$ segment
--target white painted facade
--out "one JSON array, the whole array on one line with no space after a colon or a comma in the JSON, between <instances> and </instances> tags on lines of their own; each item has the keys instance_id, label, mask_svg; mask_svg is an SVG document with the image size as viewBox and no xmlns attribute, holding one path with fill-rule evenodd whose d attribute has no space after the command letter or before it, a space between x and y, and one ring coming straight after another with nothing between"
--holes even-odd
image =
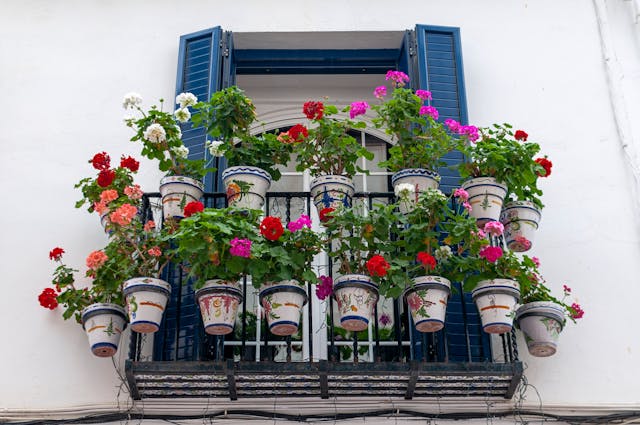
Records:
<instances>
[{"instance_id":1,"label":"white painted facade","mask_svg":"<svg viewBox=\"0 0 640 425\"><path fill-rule=\"evenodd\" d=\"M110 361L91 356L81 327L38 305L37 296L48 283L54 267L46 255L55 245L64 247L69 264L83 265L85 254L106 242L95 217L72 207L80 195L72 186L92 171L86 161L97 151L139 156L139 145L129 142L132 132L123 123L122 95L133 90L142 94L147 107L162 97L173 108L179 36L217 25L234 32L353 31L401 31L422 24L460 27L469 121L478 126L507 121L527 131L554 163L553 175L543 183L545 210L533 253L541 258L544 277L560 293L563 283L571 286L587 314L577 325L569 324L562 335L557 355L543 360L528 356L523 340L519 345L528 384L524 409L584 415L640 410L640 340L637 336L640 263L640 193L640 25L638 0L513 0L408 0L399 4L370 0L313 2L240 0L226 3L206 1L85 1L5 0L0 3L0 177L2 183L0 258L6 293L0 300L3 340L0 367L0 419L24 420L46 416L61 417L126 410L131 404ZM137 412L202 414L205 410L276 408L287 413L358 412L388 407L428 411L487 411L483 400L442 401L368 400L281 400L138 403L132 409ZM137 179L145 191L156 191L160 175L154 163L144 161ZM488 407L497 411L512 407L517 398ZM126 354L121 348L115 363L119 369Z\"/></svg>"}]
</instances>

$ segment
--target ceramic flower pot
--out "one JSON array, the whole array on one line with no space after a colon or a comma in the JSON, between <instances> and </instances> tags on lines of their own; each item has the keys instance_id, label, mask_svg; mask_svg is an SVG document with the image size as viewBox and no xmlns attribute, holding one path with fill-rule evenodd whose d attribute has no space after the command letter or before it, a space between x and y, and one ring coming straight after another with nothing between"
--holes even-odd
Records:
<instances>
[{"instance_id":1,"label":"ceramic flower pot","mask_svg":"<svg viewBox=\"0 0 640 425\"><path fill-rule=\"evenodd\" d=\"M554 303L541 301L528 303L520 306L516 312L516 323L518 328L522 331L530 354L536 357L546 357L554 355L556 352L559 335L563 328L565 322L564 309L560 306Z\"/></svg>"},{"instance_id":2,"label":"ceramic flower pot","mask_svg":"<svg viewBox=\"0 0 640 425\"><path fill-rule=\"evenodd\" d=\"M233 331L239 304L243 301L241 288L238 282L232 282L216 279L206 281L203 287L195 291L195 297L200 309L203 322L206 333L212 335L226 335Z\"/></svg>"},{"instance_id":3,"label":"ceramic flower pot","mask_svg":"<svg viewBox=\"0 0 640 425\"><path fill-rule=\"evenodd\" d=\"M249 209L261 209L265 203L266 199L266 194L271 184L272 179L269 173L261 168L248 166L234 166L224 170L222 174L222 180L225 187L228 205Z\"/></svg>"},{"instance_id":4,"label":"ceramic flower pot","mask_svg":"<svg viewBox=\"0 0 640 425\"><path fill-rule=\"evenodd\" d=\"M404 214L411 212L415 207L419 194L429 188L438 189L440 178L439 174L433 171L426 169L416 168L418 169L404 169L392 175L391 181L394 188L394 192L399 201L399 211ZM412 186L412 190L405 192L402 185L408 185Z\"/></svg>"},{"instance_id":5,"label":"ceramic flower pot","mask_svg":"<svg viewBox=\"0 0 640 425\"><path fill-rule=\"evenodd\" d=\"M274 335L285 336L292 335L298 332L302 307L306 304L308 299L306 290L299 285L298 281L294 280L288 280L262 286L259 294L260 304L264 309L269 329Z\"/></svg>"},{"instance_id":6,"label":"ceramic flower pot","mask_svg":"<svg viewBox=\"0 0 640 425\"><path fill-rule=\"evenodd\" d=\"M138 277L127 280L124 284L123 291L125 296L129 318L132 330L139 333L154 333L158 331L171 291L171 287L169 283L161 279L145 277Z\"/></svg>"},{"instance_id":7,"label":"ceramic flower pot","mask_svg":"<svg viewBox=\"0 0 640 425\"><path fill-rule=\"evenodd\" d=\"M116 354L119 344L121 335L126 327L126 314L124 308L116 304L102 303L96 303L85 308L81 313L81 321L88 338L91 351L96 357L111 357Z\"/></svg>"},{"instance_id":8,"label":"ceramic flower pot","mask_svg":"<svg viewBox=\"0 0 640 425\"><path fill-rule=\"evenodd\" d=\"M445 318L448 299L451 292L451 284L448 279L438 276L424 276L415 278L413 286L407 288L403 294L409 307L415 328L420 332L436 332L440 330L444 327Z\"/></svg>"},{"instance_id":9,"label":"ceramic flower pot","mask_svg":"<svg viewBox=\"0 0 640 425\"><path fill-rule=\"evenodd\" d=\"M355 332L367 329L369 322L373 316L374 308L378 300L379 296L377 284L370 279L367 275L352 274L337 277L334 282L334 289L333 296L337 302L338 308L338 315L340 322L340 326L346 330Z\"/></svg>"},{"instance_id":10,"label":"ceramic flower pot","mask_svg":"<svg viewBox=\"0 0 640 425\"><path fill-rule=\"evenodd\" d=\"M482 280L472 292L472 297L476 305L480 315L483 330L488 333L495 334L500 334L508 332L512 329L513 321L515 313L515 309L520 297L520 290L519 285L516 281L509 279L495 279L491 280Z\"/></svg>"},{"instance_id":11,"label":"ceramic flower pot","mask_svg":"<svg viewBox=\"0 0 640 425\"><path fill-rule=\"evenodd\" d=\"M507 247L512 251L517 252L524 252L529 250L532 246L535 234L538 228L541 217L541 212L531 201L513 201L504 205L500 218L500 222L504 225L504 236Z\"/></svg>"},{"instance_id":12,"label":"ceramic flower pot","mask_svg":"<svg viewBox=\"0 0 640 425\"><path fill-rule=\"evenodd\" d=\"M185 176L166 176L161 179L159 191L160 191L164 219L173 218L179 219L184 218L184 207L191 202L199 201L204 192L204 186L202 182Z\"/></svg>"},{"instance_id":13,"label":"ceramic flower pot","mask_svg":"<svg viewBox=\"0 0 640 425\"><path fill-rule=\"evenodd\" d=\"M341 205L347 207L351 207L352 203L352 199L355 192L355 186L352 179L341 175L325 175L314 178L310 184L310 192L312 200L318 211L320 211L325 208L336 208Z\"/></svg>"},{"instance_id":14,"label":"ceramic flower pot","mask_svg":"<svg viewBox=\"0 0 640 425\"><path fill-rule=\"evenodd\" d=\"M497 182L495 178L491 177L479 177L465 181L461 186L469 195L468 201L471 206L470 216L476 218L478 226L482 228L488 221L498 221L501 213L503 202L507 192L507 187L503 184Z\"/></svg>"}]
</instances>

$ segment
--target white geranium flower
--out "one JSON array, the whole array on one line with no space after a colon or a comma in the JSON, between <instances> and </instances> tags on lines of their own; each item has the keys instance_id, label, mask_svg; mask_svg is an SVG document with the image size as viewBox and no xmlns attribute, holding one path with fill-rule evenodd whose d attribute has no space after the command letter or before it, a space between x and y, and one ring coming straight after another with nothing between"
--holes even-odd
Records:
<instances>
[{"instance_id":1,"label":"white geranium flower","mask_svg":"<svg viewBox=\"0 0 640 425\"><path fill-rule=\"evenodd\" d=\"M189 106L192 106L196 104L198 100L196 96L189 92L185 93L183 92L176 96L176 104L179 104L181 109L183 109Z\"/></svg>"},{"instance_id":2,"label":"white geranium flower","mask_svg":"<svg viewBox=\"0 0 640 425\"><path fill-rule=\"evenodd\" d=\"M437 261L443 261L447 259L453 255L450 246L446 245L438 247L435 251L434 255Z\"/></svg>"},{"instance_id":3,"label":"white geranium flower","mask_svg":"<svg viewBox=\"0 0 640 425\"><path fill-rule=\"evenodd\" d=\"M142 104L142 98L140 94L134 92L130 92L130 93L125 94L123 102L123 108L126 109L133 108L138 105Z\"/></svg>"},{"instance_id":4,"label":"white geranium flower","mask_svg":"<svg viewBox=\"0 0 640 425\"><path fill-rule=\"evenodd\" d=\"M429 198L433 198L438 201L443 202L447 200L447 197L441 190L432 188L428 188L426 191Z\"/></svg>"},{"instance_id":5,"label":"white geranium flower","mask_svg":"<svg viewBox=\"0 0 640 425\"><path fill-rule=\"evenodd\" d=\"M164 128L159 124L156 123L152 124L145 130L143 135L145 139L153 143L162 143L166 141L166 132Z\"/></svg>"},{"instance_id":6,"label":"white geranium flower","mask_svg":"<svg viewBox=\"0 0 640 425\"><path fill-rule=\"evenodd\" d=\"M394 192L396 197L405 197L410 195L411 194L415 193L415 186L411 184L407 183L403 183L396 185L394 188Z\"/></svg>"},{"instance_id":7,"label":"white geranium flower","mask_svg":"<svg viewBox=\"0 0 640 425\"><path fill-rule=\"evenodd\" d=\"M188 108L184 107L185 108L179 108L175 110L174 114L176 118L179 122L184 123L188 122L191 117L191 114Z\"/></svg>"},{"instance_id":8,"label":"white geranium flower","mask_svg":"<svg viewBox=\"0 0 640 425\"><path fill-rule=\"evenodd\" d=\"M171 148L171 150L176 156L176 157L185 159L187 158L189 153L189 149L186 146L182 145L183 146L175 147Z\"/></svg>"},{"instance_id":9,"label":"white geranium flower","mask_svg":"<svg viewBox=\"0 0 640 425\"><path fill-rule=\"evenodd\" d=\"M207 149L208 148L209 152L212 156L219 157L223 156L224 152L221 148L222 143L224 142L215 140L216 141L207 141L206 144Z\"/></svg>"},{"instance_id":10,"label":"white geranium flower","mask_svg":"<svg viewBox=\"0 0 640 425\"><path fill-rule=\"evenodd\" d=\"M176 125L173 127L175 127L177 134L178 139L181 139L182 138L182 134L180 126Z\"/></svg>"}]
</instances>

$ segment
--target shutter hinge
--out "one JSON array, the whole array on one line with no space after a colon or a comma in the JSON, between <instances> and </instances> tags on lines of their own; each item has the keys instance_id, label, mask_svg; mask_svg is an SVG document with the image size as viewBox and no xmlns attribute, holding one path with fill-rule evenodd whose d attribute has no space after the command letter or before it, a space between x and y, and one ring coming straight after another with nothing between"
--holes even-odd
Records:
<instances>
[{"instance_id":1,"label":"shutter hinge","mask_svg":"<svg viewBox=\"0 0 640 425\"><path fill-rule=\"evenodd\" d=\"M225 35L223 35L222 39L220 42L220 47L222 51L222 56L225 57L229 57L229 49L227 44L227 40Z\"/></svg>"}]
</instances>

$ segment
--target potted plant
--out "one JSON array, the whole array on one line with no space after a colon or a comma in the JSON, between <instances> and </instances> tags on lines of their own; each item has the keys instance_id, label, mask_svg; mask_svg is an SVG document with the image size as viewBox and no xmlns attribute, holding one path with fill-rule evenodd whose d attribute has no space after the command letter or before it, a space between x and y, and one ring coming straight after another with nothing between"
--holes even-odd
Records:
<instances>
[{"instance_id":1,"label":"potted plant","mask_svg":"<svg viewBox=\"0 0 640 425\"><path fill-rule=\"evenodd\" d=\"M229 205L252 209L259 209L264 205L266 193L270 186L272 180L278 180L282 176L276 165L288 163L291 152L291 146L278 139L277 135L264 132L259 135L250 135L250 129L256 118L255 107L250 99L236 85L214 93L208 102L200 102L194 105L196 112L193 117L195 127L203 127L213 141L208 144L209 149L212 154L226 157L228 167L222 172L222 178L225 188Z\"/></svg>"},{"instance_id":2,"label":"potted plant","mask_svg":"<svg viewBox=\"0 0 640 425\"><path fill-rule=\"evenodd\" d=\"M523 261L527 262L532 270L536 270L530 276L529 280L524 282L521 286L521 306L517 309L515 317L516 325L523 334L530 354L536 357L547 357L556 354L559 336L568 318L574 322L585 314L580 305L574 302L570 305L564 300L573 292L567 285L563 285L563 298L559 300L551 294L551 290L545 285L545 281L538 272L539 260L535 257L531 258L524 256Z\"/></svg>"},{"instance_id":3,"label":"potted plant","mask_svg":"<svg viewBox=\"0 0 640 425\"><path fill-rule=\"evenodd\" d=\"M279 217L267 216L259 224L260 236L253 245L252 260L250 264L250 271L253 286L260 290L259 298L266 315L270 331L276 335L283 336L297 334L301 310L308 300L306 288L306 283L317 283L318 279L312 268L313 257L322 251L325 243L322 237L311 229L311 218L302 214L298 219L289 223L285 229Z\"/></svg>"},{"instance_id":4,"label":"potted plant","mask_svg":"<svg viewBox=\"0 0 640 425\"><path fill-rule=\"evenodd\" d=\"M279 136L284 140L293 143L293 151L297 160L296 171L308 170L313 178L310 184L311 197L319 213L324 208L335 208L340 205L349 207L355 190L353 179L356 172L366 172L357 163L360 158L373 159L373 154L364 148L361 143L350 134L351 129L365 128L365 123L352 121L356 116L364 114L368 106L365 102L355 102L343 109L343 113L349 112L350 119L337 117L338 110L336 106L317 101L308 101L303 106L303 112L312 125L308 130L303 125L295 126L286 133Z\"/></svg>"},{"instance_id":5,"label":"potted plant","mask_svg":"<svg viewBox=\"0 0 640 425\"><path fill-rule=\"evenodd\" d=\"M365 213L349 208L340 207L328 214L325 223L331 245L328 255L334 260L339 276L334 280L332 296L336 299L341 326L348 331L360 331L367 328L380 293L387 294L393 293L393 288L403 287L406 278L400 266L388 261L396 247L391 242L392 234L398 225L399 216L394 205L376 204L372 210Z\"/></svg>"},{"instance_id":6,"label":"potted plant","mask_svg":"<svg viewBox=\"0 0 640 425\"><path fill-rule=\"evenodd\" d=\"M225 335L233 331L238 306L242 301L242 292L240 288L240 281L247 272L252 256L252 241L256 239L256 222L261 210L246 210L233 207L217 209L210 208L204 209L200 202L185 206L186 217L182 220L172 236L176 245L175 252L177 258L184 263L183 267L188 271L188 277L193 278L196 299L201 311L206 333L214 335Z\"/></svg>"},{"instance_id":7,"label":"potted plant","mask_svg":"<svg viewBox=\"0 0 640 425\"><path fill-rule=\"evenodd\" d=\"M41 306L53 310L62 305L64 309L62 316L66 320L74 316L76 321L82 325L88 337L90 348L94 355L100 357L112 357L117 351L121 335L126 327L127 321L121 284L125 277L119 265L121 259L116 242L111 241L104 250L97 250L90 253L86 260L87 269L85 276L91 280L91 285L87 287L77 286L75 275L79 271L66 265L62 260L64 249L57 247L50 251L49 258L59 264L53 274L52 287L45 288L38 298Z\"/></svg>"},{"instance_id":8,"label":"potted plant","mask_svg":"<svg viewBox=\"0 0 640 425\"><path fill-rule=\"evenodd\" d=\"M386 86L379 86L374 91L374 95L381 100L380 104L372 106L377 115L372 121L377 128L384 128L385 132L390 135L395 143L389 150L389 158L378 165L386 168L393 173L392 182L394 189L400 184L413 186L415 195L426 188L438 188L440 178L438 168L447 164L441 158L454 149L457 143L442 123L438 122L439 114L436 108L425 103L432 99L431 92L424 90L412 90L403 86L410 80L407 75L399 71L387 71L386 80L391 82L393 89L390 98L385 99L387 91ZM400 207L404 212L411 207L412 203L401 203Z\"/></svg>"},{"instance_id":9,"label":"potted plant","mask_svg":"<svg viewBox=\"0 0 640 425\"><path fill-rule=\"evenodd\" d=\"M81 190L84 197L76 202L76 208L80 208L86 205L87 209L90 213L96 212L99 214L101 223L106 232L108 225L108 214L114 209L125 203L135 201L141 197L142 193L139 185L135 185L133 175L139 170L139 162L131 156L122 156L119 167L111 167L111 157L105 152L100 152L95 154L89 162L98 172L97 177L87 177L80 180L74 187Z\"/></svg>"},{"instance_id":10,"label":"potted plant","mask_svg":"<svg viewBox=\"0 0 640 425\"><path fill-rule=\"evenodd\" d=\"M540 149L537 143L521 143L522 137L518 132L519 139L515 137L510 124L493 124L492 126L480 129L481 139L475 142L479 136L453 120L448 120L444 123L449 127L450 131L459 133L470 132L469 142L462 140L458 147L468 160L460 164L458 169L462 178L468 178L461 187L469 193L469 202L472 207L470 214L477 218L479 227L490 221L499 220L502 204L508 192L519 199L523 199L526 194L535 196L542 193L534 186L537 178L536 173L541 171L542 167L533 159Z\"/></svg>"},{"instance_id":11,"label":"potted plant","mask_svg":"<svg viewBox=\"0 0 640 425\"><path fill-rule=\"evenodd\" d=\"M196 105L197 99L192 93L182 93L177 96L176 101L180 106L174 113L164 112L162 98L159 109L155 104L146 113L140 106L142 102L141 96L133 92L125 95L123 106L128 111L136 110L141 114L140 118L129 117L125 118L126 124L136 132L131 141L142 143L143 147L141 153L146 158L159 161L159 169L167 174L160 180L160 191L162 198L163 215L165 219L171 218L180 219L184 217L183 209L187 203L197 201L202 197L204 189L202 179L211 169L207 168L204 160L195 160L189 159L189 148L184 145L180 125L188 123L191 117L189 107Z\"/></svg>"}]
</instances>

